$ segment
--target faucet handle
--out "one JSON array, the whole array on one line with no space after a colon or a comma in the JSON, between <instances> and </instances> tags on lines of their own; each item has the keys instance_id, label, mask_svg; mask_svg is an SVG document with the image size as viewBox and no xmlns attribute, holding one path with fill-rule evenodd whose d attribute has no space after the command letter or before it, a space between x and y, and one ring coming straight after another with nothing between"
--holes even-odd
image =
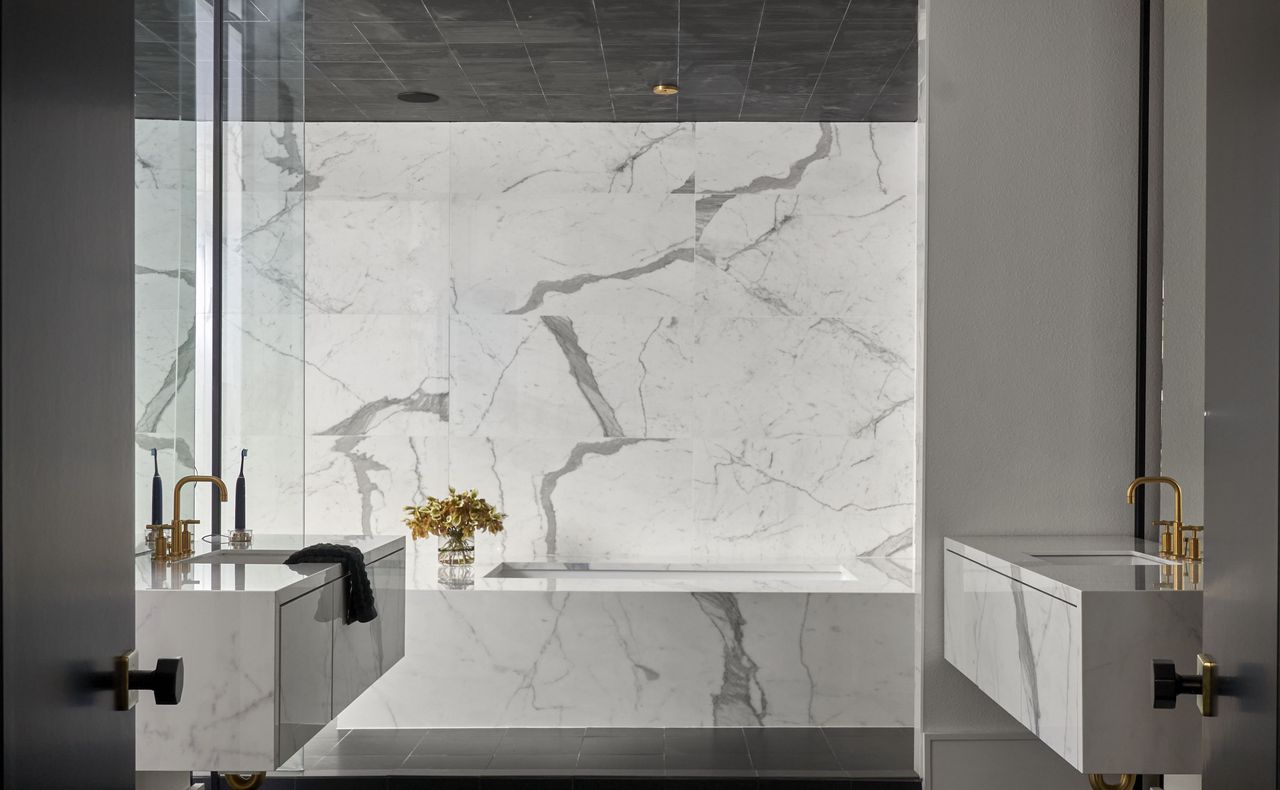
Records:
<instances>
[{"instance_id":1,"label":"faucet handle","mask_svg":"<svg viewBox=\"0 0 1280 790\"><path fill-rule=\"evenodd\" d=\"M173 524L150 524L146 526L147 532L146 543L150 547L152 560L166 561L170 556L171 541L165 535L165 531L172 529Z\"/></svg>"},{"instance_id":2,"label":"faucet handle","mask_svg":"<svg viewBox=\"0 0 1280 790\"><path fill-rule=\"evenodd\" d=\"M170 528L171 524L149 524L145 526L146 532L146 542L149 546L154 544L156 538L164 535L163 530Z\"/></svg>"},{"instance_id":3,"label":"faucet handle","mask_svg":"<svg viewBox=\"0 0 1280 790\"><path fill-rule=\"evenodd\" d=\"M1160 554L1167 556L1174 554L1173 538L1172 529L1177 522L1169 520L1153 520L1152 524L1159 527L1160 533L1159 538Z\"/></svg>"},{"instance_id":4,"label":"faucet handle","mask_svg":"<svg viewBox=\"0 0 1280 790\"><path fill-rule=\"evenodd\" d=\"M1203 541L1202 534L1204 529L1203 525L1183 525L1184 539L1184 558L1191 561L1199 561L1203 559L1202 545Z\"/></svg>"},{"instance_id":5,"label":"faucet handle","mask_svg":"<svg viewBox=\"0 0 1280 790\"><path fill-rule=\"evenodd\" d=\"M170 543L161 529L155 536L152 546L152 552L151 557L153 561L166 562L172 558L170 548Z\"/></svg>"},{"instance_id":6,"label":"faucet handle","mask_svg":"<svg viewBox=\"0 0 1280 790\"><path fill-rule=\"evenodd\" d=\"M185 557L191 556L193 552L193 536L190 527L201 522L197 519L180 519L179 524L181 528L180 532L174 536L174 541L176 553L180 556Z\"/></svg>"}]
</instances>

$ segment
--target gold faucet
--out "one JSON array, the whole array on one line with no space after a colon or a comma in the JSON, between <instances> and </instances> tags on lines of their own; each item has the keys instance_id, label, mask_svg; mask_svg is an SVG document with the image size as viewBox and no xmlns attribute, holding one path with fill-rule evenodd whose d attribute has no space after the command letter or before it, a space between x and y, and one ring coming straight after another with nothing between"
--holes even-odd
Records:
<instances>
[{"instance_id":1,"label":"gold faucet","mask_svg":"<svg viewBox=\"0 0 1280 790\"><path fill-rule=\"evenodd\" d=\"M148 529L157 532L153 540L152 560L167 562L191 556L193 552L193 542L190 526L200 522L195 519L181 519L181 491L186 484L197 482L211 482L219 489L220 501L224 502L228 501L228 488L219 477L208 475L190 475L182 478L175 484L173 499L173 520L171 524L149 525ZM167 540L163 533L166 529L170 531L170 536Z\"/></svg>"},{"instance_id":2,"label":"gold faucet","mask_svg":"<svg viewBox=\"0 0 1280 790\"><path fill-rule=\"evenodd\" d=\"M1167 533L1162 529L1160 550L1162 554L1182 559L1184 555L1183 542L1184 523L1183 525L1182 490L1174 478L1166 476L1143 476L1135 479L1130 483L1127 492L1127 502L1132 505L1135 501L1135 493L1141 485L1155 483L1166 483L1171 486L1174 493L1174 518L1172 522L1161 521L1155 522L1162 527L1169 527L1172 531L1172 546L1168 545L1164 539Z\"/></svg>"}]
</instances>

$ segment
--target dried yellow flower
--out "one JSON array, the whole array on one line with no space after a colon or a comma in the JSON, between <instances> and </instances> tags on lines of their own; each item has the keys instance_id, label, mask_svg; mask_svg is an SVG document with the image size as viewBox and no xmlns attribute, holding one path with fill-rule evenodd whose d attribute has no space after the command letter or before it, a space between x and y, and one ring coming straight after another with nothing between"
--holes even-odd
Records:
<instances>
[{"instance_id":1,"label":"dried yellow flower","mask_svg":"<svg viewBox=\"0 0 1280 790\"><path fill-rule=\"evenodd\" d=\"M441 499L429 496L425 505L404 507L407 514L404 522L411 532L415 540L433 535L445 537L472 537L477 531L495 533L502 531L505 516L479 495L475 489L458 493L451 485L448 497Z\"/></svg>"}]
</instances>

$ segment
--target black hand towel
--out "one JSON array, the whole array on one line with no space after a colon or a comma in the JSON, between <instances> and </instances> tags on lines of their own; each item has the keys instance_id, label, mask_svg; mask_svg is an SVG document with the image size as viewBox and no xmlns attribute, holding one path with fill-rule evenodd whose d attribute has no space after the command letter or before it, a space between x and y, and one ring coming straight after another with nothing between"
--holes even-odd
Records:
<instances>
[{"instance_id":1,"label":"black hand towel","mask_svg":"<svg viewBox=\"0 0 1280 790\"><path fill-rule=\"evenodd\" d=\"M368 577L362 552L358 548L334 544L320 543L299 550L286 559L284 564L311 563L340 563L346 575L346 605L345 622L369 622L377 617L373 592Z\"/></svg>"}]
</instances>

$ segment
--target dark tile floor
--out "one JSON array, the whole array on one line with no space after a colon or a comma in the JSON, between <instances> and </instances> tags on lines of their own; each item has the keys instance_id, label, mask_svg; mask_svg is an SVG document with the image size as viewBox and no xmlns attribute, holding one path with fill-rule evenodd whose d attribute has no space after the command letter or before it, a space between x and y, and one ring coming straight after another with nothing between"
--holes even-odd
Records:
<instances>
[{"instance_id":1,"label":"dark tile floor","mask_svg":"<svg viewBox=\"0 0 1280 790\"><path fill-rule=\"evenodd\" d=\"M302 775L271 777L266 790L342 790L430 788L434 790L476 790L480 787L508 790L644 790L660 787L669 790L776 788L780 790L821 790L891 788L898 790L919 786L913 770L911 728L561 728L549 729L517 728L509 729L350 730L310 743L306 767Z\"/></svg>"}]
</instances>

